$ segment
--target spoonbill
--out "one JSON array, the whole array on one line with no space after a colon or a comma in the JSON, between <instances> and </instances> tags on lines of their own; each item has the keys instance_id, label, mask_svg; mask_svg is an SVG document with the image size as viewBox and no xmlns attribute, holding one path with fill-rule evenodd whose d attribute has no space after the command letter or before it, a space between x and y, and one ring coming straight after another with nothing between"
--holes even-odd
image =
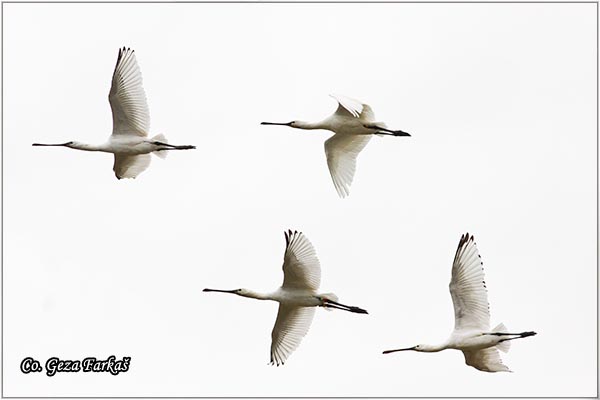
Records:
<instances>
[{"instance_id":1,"label":"spoonbill","mask_svg":"<svg viewBox=\"0 0 600 400\"><path fill-rule=\"evenodd\" d=\"M79 150L105 152L114 154L114 164L113 169L117 178L135 178L149 166L151 159L150 152L165 159L167 150L184 150L195 149L195 146L189 145L176 146L168 144L164 135L160 134L147 139L150 123L149 111L142 83L141 73L136 60L134 50L123 47L119 52L112 80L112 84L109 94L109 102L112 110L113 122L113 131L108 141L102 144L94 145L73 141L57 144L46 144L34 143L33 146L61 146Z\"/></svg>"},{"instance_id":2,"label":"spoonbill","mask_svg":"<svg viewBox=\"0 0 600 400\"><path fill-rule=\"evenodd\" d=\"M203 292L217 292L228 293L261 300L270 300L279 302L278 315L272 333L270 364L279 366L284 364L289 355L297 348L309 329L315 312L315 307L323 307L327 309L338 309L355 313L367 314L366 310L353 306L349 306L339 303L336 295L332 293L318 293L321 277L320 264L315 251L310 241L300 232L290 230L284 233L286 241L283 266L284 278L282 286L273 292L264 294L245 289L225 290L203 288Z\"/></svg>"},{"instance_id":3,"label":"spoonbill","mask_svg":"<svg viewBox=\"0 0 600 400\"><path fill-rule=\"evenodd\" d=\"M463 352L466 364L482 371L491 372L510 371L502 362L498 349L506 353L509 349L511 340L533 336L537 333L530 331L518 333L506 333L506 327L501 323L490 331L490 319L488 298L481 258L478 251L473 237L468 234L461 236L453 264L451 281L449 287L454 306L455 316L455 328L448 340L442 344L434 345L420 344L412 347L393 350L387 350L382 353L387 354L394 352L411 350L421 352L437 352L447 349L457 349Z\"/></svg>"},{"instance_id":4,"label":"spoonbill","mask_svg":"<svg viewBox=\"0 0 600 400\"><path fill-rule=\"evenodd\" d=\"M402 130L391 130L387 128L385 123L375 121L374 113L369 105L347 97L336 95L329 95L338 101L338 108L332 115L319 122L292 121L287 123L261 122L262 125L280 125L307 130L320 129L329 130L336 133L325 141L325 152L330 173L337 192L341 198L347 197L355 174L357 156L367 144L373 134L397 136L412 136Z\"/></svg>"}]
</instances>

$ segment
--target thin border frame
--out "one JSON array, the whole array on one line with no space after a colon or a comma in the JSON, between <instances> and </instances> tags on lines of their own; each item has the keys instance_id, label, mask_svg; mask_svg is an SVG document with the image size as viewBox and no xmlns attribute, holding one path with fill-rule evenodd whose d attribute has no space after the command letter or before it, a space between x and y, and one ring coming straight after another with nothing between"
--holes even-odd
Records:
<instances>
[{"instance_id":1,"label":"thin border frame","mask_svg":"<svg viewBox=\"0 0 600 400\"><path fill-rule=\"evenodd\" d=\"M2 238L0 249L2 260L0 267L1 284L0 289L0 296L2 304L0 311L0 375L1 397L9 399L78 399L82 398L91 399L124 398L133 399L162 398L185 399L204 399L208 398L231 399L275 399L334 398L363 399L402 399L411 397L336 396L294 397L277 396L261 397L239 397L221 396L217 397L197 396L114 396L110 397L94 396L46 396L40 397L4 396L4 318L4 204L3 200L4 188L4 84L4 4L158 4L596 4L596 183L596 313L598 314L600 303L600 297L598 289L600 283L599 272L599 251L598 240L600 233L599 219L598 211L600 206L598 190L599 184L599 124L600 120L598 109L600 99L598 82L599 72L599 39L600 35L599 18L600 14L598 1L586 0L573 1L557 0L532 0L520 1L516 0L498 1L447 1L433 0L413 1L354 0L332 1L305 0L295 1L286 0L264 1L257 0L241 1L237 0L211 1L198 1L176 0L171 1L157 0L135 1L126 0L122 1L115 0L69 1L60 0L52 1L26 0L28 1L1 1L0 19L2 23L2 40L0 44L0 64L2 69L0 101L2 105L0 112L0 125L2 132L0 136L1 158L0 168L1 184L1 192L0 197L2 201L0 212L0 217L2 224L0 231ZM531 399L565 399L598 398L600 391L600 379L598 379L600 352L597 346L596 359L596 396L587 397L565 396L555 396L549 397L543 396L519 397ZM496 399L510 399L518 397L478 397L474 396L464 397L453 396L449 397L430 397L424 396L418 398L451 399L477 399L481 398ZM599 330L600 322L597 314L596 323L597 345L600 340Z\"/></svg>"}]
</instances>

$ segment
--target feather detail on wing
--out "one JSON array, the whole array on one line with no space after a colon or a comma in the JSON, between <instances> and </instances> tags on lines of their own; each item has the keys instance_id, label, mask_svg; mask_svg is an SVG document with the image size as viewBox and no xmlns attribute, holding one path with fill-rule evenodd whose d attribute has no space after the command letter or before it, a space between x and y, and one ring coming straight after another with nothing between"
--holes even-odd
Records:
<instances>
[{"instance_id":1,"label":"feather detail on wing","mask_svg":"<svg viewBox=\"0 0 600 400\"><path fill-rule=\"evenodd\" d=\"M359 101L345 96L337 95L331 95L338 103L338 107L335 113L336 114L341 116L358 118L366 122L373 122L375 119L374 113L370 106Z\"/></svg>"},{"instance_id":2,"label":"feather detail on wing","mask_svg":"<svg viewBox=\"0 0 600 400\"><path fill-rule=\"evenodd\" d=\"M122 48L119 52L117 63L113 74L112 85L109 94L109 101L111 106L113 118L113 135L128 134L136 135L144 137L148 135L150 123L149 111L145 94L142 84L142 76L133 50Z\"/></svg>"},{"instance_id":3,"label":"feather detail on wing","mask_svg":"<svg viewBox=\"0 0 600 400\"><path fill-rule=\"evenodd\" d=\"M113 169L117 178L119 179L128 178L135 178L149 166L151 159L150 154L147 154L128 156L117 154L114 155L114 164Z\"/></svg>"},{"instance_id":4,"label":"feather detail on wing","mask_svg":"<svg viewBox=\"0 0 600 400\"><path fill-rule=\"evenodd\" d=\"M454 306L455 314L455 330L468 329L488 330L490 322L489 306L481 258L478 251L473 237L468 234L462 236L457 249L452 268L452 278L449 286Z\"/></svg>"},{"instance_id":5,"label":"feather detail on wing","mask_svg":"<svg viewBox=\"0 0 600 400\"><path fill-rule=\"evenodd\" d=\"M491 372L511 372L508 367L503 364L498 351L495 347L490 347L485 349L464 351L463 352L466 364L482 371Z\"/></svg>"},{"instance_id":6,"label":"feather detail on wing","mask_svg":"<svg viewBox=\"0 0 600 400\"><path fill-rule=\"evenodd\" d=\"M352 184L356 168L356 160L358 155L364 148L370 140L371 135L353 135L335 134L325 142L325 150L328 166L334 185L340 197L344 198L349 195L351 183Z\"/></svg>"},{"instance_id":7,"label":"feather detail on wing","mask_svg":"<svg viewBox=\"0 0 600 400\"><path fill-rule=\"evenodd\" d=\"M308 331L312 322L315 311L315 307L299 307L280 304L276 321L272 333L271 355L270 362L278 366L283 365L289 356L299 345L301 341Z\"/></svg>"},{"instance_id":8,"label":"feather detail on wing","mask_svg":"<svg viewBox=\"0 0 600 400\"><path fill-rule=\"evenodd\" d=\"M320 284L321 276L320 264L313 246L309 240L300 232L290 230L285 232L286 244L286 250L284 256L283 271L284 273L283 288L292 288L317 290Z\"/></svg>"}]
</instances>

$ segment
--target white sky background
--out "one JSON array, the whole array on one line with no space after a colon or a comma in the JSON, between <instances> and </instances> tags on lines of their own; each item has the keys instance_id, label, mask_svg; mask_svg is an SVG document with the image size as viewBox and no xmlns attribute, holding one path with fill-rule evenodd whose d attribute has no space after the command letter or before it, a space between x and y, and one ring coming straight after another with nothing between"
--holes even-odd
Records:
<instances>
[{"instance_id":1,"label":"white sky background","mask_svg":"<svg viewBox=\"0 0 600 400\"><path fill-rule=\"evenodd\" d=\"M596 4L88 4L4 4L4 396L160 395L223 396L596 396L597 315L596 298ZM536 330L539 336L517 341L502 359L515 373L487 374L466 366L461 352L381 354L381 350L444 341L454 326L448 286L452 261L460 235L468 230L475 235L484 263L494 326L503 321L510 331ZM368 309L369 315L318 310L308 335L283 368L268 367L270 336L278 304L203 292L202 288L273 290L281 284L285 228L302 230L313 243L322 264L322 291L336 293L344 303ZM196 144L198 150L172 153L165 161L155 158L149 169L134 180L116 180L111 155L31 146L31 142L104 142L113 128L107 96L119 46L135 48L151 112L151 135L165 133L173 144ZM322 143L330 133L259 125L260 121L320 120L337 107L327 94L338 93L366 101L388 126L413 133L411 138L375 137L360 156L350 198L339 200L327 170ZM116 377L106 374L23 375L18 368L23 357L103 358L132 356L131 370Z\"/></svg>"}]
</instances>

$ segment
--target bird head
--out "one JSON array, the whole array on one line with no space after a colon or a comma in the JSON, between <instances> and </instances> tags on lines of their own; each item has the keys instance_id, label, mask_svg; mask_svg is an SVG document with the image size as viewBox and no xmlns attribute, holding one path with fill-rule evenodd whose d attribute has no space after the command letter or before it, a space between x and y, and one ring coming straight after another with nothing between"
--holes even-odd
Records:
<instances>
[{"instance_id":1,"label":"bird head","mask_svg":"<svg viewBox=\"0 0 600 400\"><path fill-rule=\"evenodd\" d=\"M203 292L217 292L234 294L245 297L248 297L251 293L252 292L247 289L242 289L244 288L230 290L212 289L207 288L203 289Z\"/></svg>"},{"instance_id":2,"label":"bird head","mask_svg":"<svg viewBox=\"0 0 600 400\"><path fill-rule=\"evenodd\" d=\"M408 351L413 350L411 351L416 351L420 352L425 351L423 346L425 345L420 345L413 346L413 347L397 349L393 350L389 350L383 351L383 354L387 354L395 352L404 351Z\"/></svg>"},{"instance_id":3,"label":"bird head","mask_svg":"<svg viewBox=\"0 0 600 400\"><path fill-rule=\"evenodd\" d=\"M69 142L57 144L47 144L35 143L31 145L33 146L56 146L73 147L77 146L78 143L73 141L69 141Z\"/></svg>"},{"instance_id":4,"label":"bird head","mask_svg":"<svg viewBox=\"0 0 600 400\"><path fill-rule=\"evenodd\" d=\"M297 121L293 121L286 123L268 122L261 122L261 125L277 125L293 127L297 126Z\"/></svg>"}]
</instances>

